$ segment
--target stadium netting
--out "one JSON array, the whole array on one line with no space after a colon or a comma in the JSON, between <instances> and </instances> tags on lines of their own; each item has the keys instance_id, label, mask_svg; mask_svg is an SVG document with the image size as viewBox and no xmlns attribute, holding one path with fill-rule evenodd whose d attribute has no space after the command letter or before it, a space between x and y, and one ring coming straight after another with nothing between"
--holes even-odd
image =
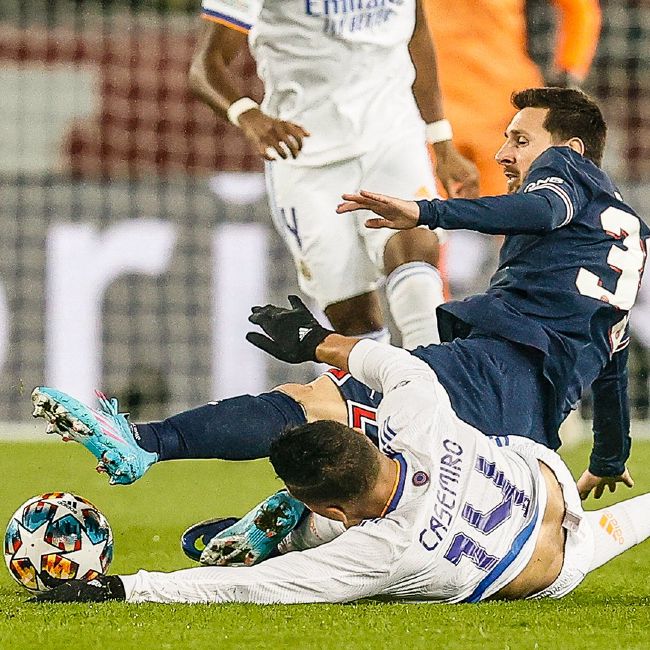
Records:
<instances>
[{"instance_id":1,"label":"stadium netting","mask_svg":"<svg viewBox=\"0 0 650 650\"><path fill-rule=\"evenodd\" d=\"M23 419L29 412L28 391L46 378L52 352L47 343L53 308L76 313L75 286L52 307L48 277L58 260L52 258L52 233L60 224L85 225L97 233L124 222L151 219L174 225L174 244L170 261L161 274L122 273L102 293L100 383L104 390L122 397L140 415L153 417L214 398L215 364L215 269L220 272L215 236L232 224L258 224L269 261L260 267L269 300L277 300L296 290L293 264L271 227L259 177L262 165L235 127L220 120L190 95L186 79L199 21L197 1L137 1L3 0L0 9L0 172L2 186L0 256L0 419ZM603 32L595 64L585 88L601 100L610 126L610 144L606 165L638 210L648 203L650 167L650 7L640 1L603 0ZM552 29L547 2L530 1L531 51L543 65L552 46ZM309 378L313 370L269 362L251 387ZM261 89L250 57L240 56L234 68L248 94L260 98ZM228 256L227 277L238 277L237 257ZM647 375L641 375L639 395L647 388ZM639 360L645 355L645 347L638 346ZM246 377L232 386L246 386Z\"/></svg>"}]
</instances>

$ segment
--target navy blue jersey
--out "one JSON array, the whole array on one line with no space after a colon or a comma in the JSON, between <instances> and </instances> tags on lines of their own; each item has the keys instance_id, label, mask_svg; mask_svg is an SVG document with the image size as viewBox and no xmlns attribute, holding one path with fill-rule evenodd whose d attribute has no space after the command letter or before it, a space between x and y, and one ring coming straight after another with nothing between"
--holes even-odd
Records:
<instances>
[{"instance_id":1,"label":"navy blue jersey","mask_svg":"<svg viewBox=\"0 0 650 650\"><path fill-rule=\"evenodd\" d=\"M622 199L609 178L601 169L568 147L551 147L536 159L519 191L511 195L469 200L463 199L420 201L420 224L448 229L470 229L485 233L506 235L498 266L486 293L440 306L439 325L443 341L465 336L473 329L538 349L549 392L546 401L546 425L549 431L556 430L586 388L593 384L595 399L594 433L596 443L589 468L598 475L620 474L629 450L629 408L627 400L627 314L635 301L645 261L645 242L650 234L646 225ZM523 403L513 408L526 408Z\"/></svg>"}]
</instances>

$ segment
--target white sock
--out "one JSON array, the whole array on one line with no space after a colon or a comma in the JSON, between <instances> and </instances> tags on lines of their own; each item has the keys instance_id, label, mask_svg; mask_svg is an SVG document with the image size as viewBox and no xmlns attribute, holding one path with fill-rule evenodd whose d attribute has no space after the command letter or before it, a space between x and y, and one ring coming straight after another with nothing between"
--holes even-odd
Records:
<instances>
[{"instance_id":1,"label":"white sock","mask_svg":"<svg viewBox=\"0 0 650 650\"><path fill-rule=\"evenodd\" d=\"M386 283L386 295L393 319L402 336L402 347L410 351L417 346L440 342L437 326L436 307L444 301L442 280L437 269L428 263L419 261L406 263L396 268L388 277Z\"/></svg>"},{"instance_id":2,"label":"white sock","mask_svg":"<svg viewBox=\"0 0 650 650\"><path fill-rule=\"evenodd\" d=\"M596 569L620 554L650 537L650 492L596 511L585 512L585 517L593 529L595 552L589 571Z\"/></svg>"},{"instance_id":3,"label":"white sock","mask_svg":"<svg viewBox=\"0 0 650 650\"><path fill-rule=\"evenodd\" d=\"M278 550L283 554L292 551L300 551L319 546L334 539L343 533L346 529L342 522L329 519L312 512L278 545Z\"/></svg>"}]
</instances>

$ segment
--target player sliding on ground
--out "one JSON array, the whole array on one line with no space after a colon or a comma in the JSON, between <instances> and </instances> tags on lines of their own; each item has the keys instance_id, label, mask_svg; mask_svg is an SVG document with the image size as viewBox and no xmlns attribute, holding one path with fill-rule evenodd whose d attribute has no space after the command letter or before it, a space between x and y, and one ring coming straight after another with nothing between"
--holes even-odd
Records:
<instances>
[{"instance_id":1,"label":"player sliding on ground","mask_svg":"<svg viewBox=\"0 0 650 650\"><path fill-rule=\"evenodd\" d=\"M423 346L411 352L434 371L458 418L486 434L523 436L554 450L560 446L558 427L590 385L594 396L594 447L587 470L577 483L582 496L632 480L625 466L630 448L627 384L627 321L642 277L648 228L623 200L607 175L600 168L607 130L598 106L580 91L564 89L528 89L512 96L518 111L506 132L506 140L496 157L507 175L510 195L473 200L407 202L406 226L415 221L452 228L468 228L506 235L498 269L486 293L441 306L438 311L441 334L447 344ZM195 458L252 459L268 456L270 444L283 430L319 419L335 419L364 430L376 440L374 413L382 395L346 374L331 372L306 386L290 384L257 396L244 395L201 406L160 421L133 425L117 412L117 402L103 399L98 412L53 388L39 388L34 391L35 413L51 420L48 428L79 441L91 451L114 483L128 484L140 478L153 463L164 460ZM320 330L314 320L300 341L307 349ZM301 307L295 304L294 319L303 318ZM355 209L355 202L341 209Z\"/></svg>"},{"instance_id":2,"label":"player sliding on ground","mask_svg":"<svg viewBox=\"0 0 650 650\"><path fill-rule=\"evenodd\" d=\"M523 437L491 438L458 418L441 383L428 364L405 351L384 344L342 336L313 326L310 313L294 300L294 310L270 306L254 309L253 319L265 332L254 337L257 344L281 358L299 362L315 357L339 367L384 396L377 414L379 448L357 431L331 420L315 422L287 430L271 444L270 460L292 496L275 496L278 504L300 516L303 502L311 512L285 543L285 550L302 550L274 557L251 567L202 567L167 573L141 571L134 575L100 577L90 582L72 581L36 597L46 601L99 601L117 599L131 602L194 603L250 602L255 603L345 602L367 597L451 603L491 599L560 598L574 589L589 572L650 535L650 493L598 512L584 514L574 480L559 456L548 448Z\"/></svg>"}]
</instances>

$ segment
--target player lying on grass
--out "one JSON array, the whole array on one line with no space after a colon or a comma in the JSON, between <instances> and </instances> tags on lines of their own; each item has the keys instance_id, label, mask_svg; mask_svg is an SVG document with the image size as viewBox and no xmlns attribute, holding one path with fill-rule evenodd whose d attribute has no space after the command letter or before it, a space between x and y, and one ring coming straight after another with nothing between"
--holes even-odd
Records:
<instances>
[{"instance_id":1,"label":"player lying on grass","mask_svg":"<svg viewBox=\"0 0 650 650\"><path fill-rule=\"evenodd\" d=\"M490 599L559 598L573 590L588 572L650 535L650 493L598 512L584 514L574 480L556 452L523 437L491 438L458 418L446 391L429 365L402 349L327 332L316 345L316 357L341 368L384 396L377 413L378 447L358 431L331 420L309 423L287 430L271 444L270 461L292 496L283 498L287 508L298 498L312 512L290 538L293 549L308 548L265 560L253 567L201 567L168 573L139 572L134 575L101 577L90 582L72 581L36 597L43 601L98 601L118 599L134 602L192 603L250 602L255 603L345 602L368 597L451 603ZM257 343L281 357L300 361L312 358L300 339L305 324L290 310L269 306L254 312L268 337L258 334Z\"/></svg>"},{"instance_id":2,"label":"player lying on grass","mask_svg":"<svg viewBox=\"0 0 650 650\"><path fill-rule=\"evenodd\" d=\"M630 449L627 379L627 317L636 297L644 265L648 228L623 200L607 175L599 168L607 130L598 106L579 90L528 89L512 96L517 113L506 131L506 141L496 156L508 179L509 195L472 200L405 202L413 216L419 211L425 224L506 234L499 266L486 293L438 308L442 338L450 343L420 347L411 353L433 369L457 417L487 435L521 435L554 450L559 447L558 427L590 385L594 396L594 447L588 468L577 483L582 497L618 481L633 484L625 465ZM56 390L42 387L34 391L35 413L51 420L47 430L57 431L86 445L115 483L128 484L140 478L151 464L163 460L195 458L250 459L268 456L270 444L284 429L320 419L337 419L377 437L372 421L382 395L345 374L332 372L306 386L286 385L257 396L244 395L199 407L157 422L130 425L117 410L117 403L103 398L98 412ZM317 360L315 349L323 330L295 302L292 316L304 324L301 345Z\"/></svg>"}]
</instances>

